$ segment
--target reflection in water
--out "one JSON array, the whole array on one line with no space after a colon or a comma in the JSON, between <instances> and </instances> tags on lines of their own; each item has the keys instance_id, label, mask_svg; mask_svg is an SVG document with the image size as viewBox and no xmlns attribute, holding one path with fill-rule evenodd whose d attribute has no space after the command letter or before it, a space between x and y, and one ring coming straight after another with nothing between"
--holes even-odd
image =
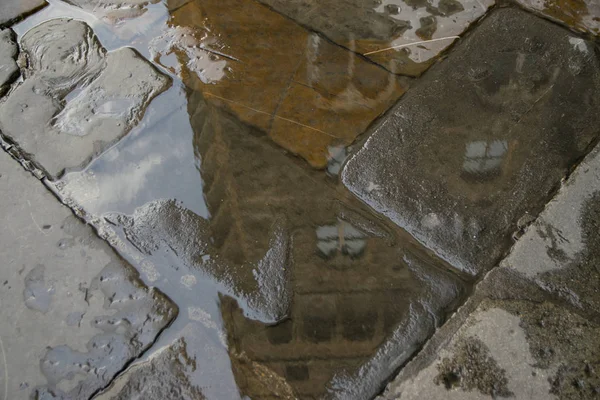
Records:
<instances>
[{"instance_id":1,"label":"reflection in water","mask_svg":"<svg viewBox=\"0 0 600 400\"><path fill-rule=\"evenodd\" d=\"M365 234L346 222L341 220L335 225L321 226L317 228L316 232L318 240L317 247L323 257L331 258L338 254L346 255L352 257L356 257L360 256L366 247Z\"/></svg>"},{"instance_id":2,"label":"reflection in water","mask_svg":"<svg viewBox=\"0 0 600 400\"><path fill-rule=\"evenodd\" d=\"M581 0L577 1L569 0L518 0L519 3L529 8L539 12L553 19L566 24L571 28L584 32L586 31L595 34L600 34L600 3L596 0Z\"/></svg>"},{"instance_id":3,"label":"reflection in water","mask_svg":"<svg viewBox=\"0 0 600 400\"><path fill-rule=\"evenodd\" d=\"M331 397L340 399L367 398L378 392L383 381L405 362L460 300L465 286L402 231L379 220L334 180L289 156L283 148L302 156L314 166L327 167L329 175L337 175L346 156L346 146L405 91L404 81L251 0L167 2L173 11L170 19L163 4L147 5L144 15L113 25L95 21L100 39L110 50L123 44L133 45L174 77L174 86L150 104L143 121L128 136L80 172L68 173L55 189L69 204L85 210L90 221L140 272L146 282L166 293L182 310L177 319L160 337L154 348L165 348L184 337L187 352L197 365L186 379L209 399L234 399L248 396L254 399ZM143 36L110 36L108 32L123 32L124 25L133 28L156 8L165 12Z\"/></svg>"},{"instance_id":4,"label":"reflection in water","mask_svg":"<svg viewBox=\"0 0 600 400\"><path fill-rule=\"evenodd\" d=\"M274 326L247 318L236 303L223 298L221 305L235 377L242 393L256 399L285 398L290 388L298 398L335 397L342 399L365 398L376 394L383 376L388 376L401 364L423 338L430 334L437 321L428 320L428 313L441 319L444 308L459 296L460 290L454 280L437 271L433 261L398 236L366 214L363 206L346 193L335 190L320 176L297 165L255 132L204 100L200 92L191 92L188 102L194 135L195 152L200 158L200 171L205 182L204 191L210 215L209 224L212 242L229 265L239 265L270 248L264 234L275 219L285 217L291 237L291 306L288 319ZM386 350L384 365L377 354L378 347L396 339L402 343ZM288 382L282 386L265 384L265 373L269 382ZM360 379L361 375L373 375L368 383ZM415 326L412 318L419 319L421 325Z\"/></svg>"},{"instance_id":5,"label":"reflection in water","mask_svg":"<svg viewBox=\"0 0 600 400\"><path fill-rule=\"evenodd\" d=\"M466 145L466 151L463 166L463 173L468 177L478 178L485 177L491 177L499 175L502 171L502 167L503 159L508 149L508 143L504 140L495 140L491 141L475 141L471 142Z\"/></svg>"},{"instance_id":6,"label":"reflection in water","mask_svg":"<svg viewBox=\"0 0 600 400\"><path fill-rule=\"evenodd\" d=\"M307 160L314 167L323 168L327 166L328 150L330 146L348 146L378 116L393 104L405 92L405 81L349 51L339 47L253 0L209 0L205 1L191 1L174 10L167 31L153 46L153 59L161 62L164 56L175 53L181 65L181 77L188 87L203 92L208 101L232 112L242 121L266 132L277 144Z\"/></svg>"}]
</instances>

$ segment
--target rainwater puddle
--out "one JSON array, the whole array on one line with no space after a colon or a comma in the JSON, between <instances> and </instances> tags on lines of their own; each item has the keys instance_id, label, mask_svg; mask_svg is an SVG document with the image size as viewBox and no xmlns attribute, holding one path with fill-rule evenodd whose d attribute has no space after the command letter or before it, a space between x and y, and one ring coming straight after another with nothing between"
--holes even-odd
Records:
<instances>
[{"instance_id":1,"label":"rainwater puddle","mask_svg":"<svg viewBox=\"0 0 600 400\"><path fill-rule=\"evenodd\" d=\"M47 184L69 205L78 210L139 272L147 285L160 289L179 306L179 315L137 365L125 374L99 398L123 398L148 377L182 373L195 394L210 399L338 398L359 399L374 397L385 382L423 343L465 296L469 286L403 231L375 215L336 180L347 153L346 148L406 91L411 80L390 73L385 67L306 28L254 0L222 0L147 2L132 1L132 7L117 7L119 1L71 1L79 7L56 0L49 0L50 6L15 26L19 38L42 21L66 16L87 22L109 53L130 45L172 79L172 84L149 104L140 123L83 169L69 168L59 179ZM473 160L467 169L494 169L473 144ZM173 353L188 357L176 368L161 358ZM115 112L115 101L95 112ZM66 103L82 95L72 92Z\"/></svg>"}]
</instances>

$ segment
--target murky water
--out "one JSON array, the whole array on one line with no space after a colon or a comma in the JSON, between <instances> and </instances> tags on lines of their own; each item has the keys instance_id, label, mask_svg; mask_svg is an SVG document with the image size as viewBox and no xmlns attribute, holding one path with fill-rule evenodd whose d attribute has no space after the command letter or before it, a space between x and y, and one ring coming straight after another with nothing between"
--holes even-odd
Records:
<instances>
[{"instance_id":1,"label":"murky water","mask_svg":"<svg viewBox=\"0 0 600 400\"><path fill-rule=\"evenodd\" d=\"M127 8L117 1L71 1L49 0L50 6L14 27L19 37L41 22L65 16L85 21L109 52L131 45L173 80L171 87L151 102L141 121L122 139L81 170L70 169L60 179L48 183L65 202L78 210L140 273L145 283L162 291L179 306L179 315L144 357L152 360L175 342L196 367L174 367L205 399L364 398L375 396L392 373L403 364L465 296L470 284L416 243L409 235L377 216L338 183L337 176L350 144L406 91L411 79L390 73L388 66L368 60L350 42L338 43L317 34L254 0L222 0L147 2L132 1ZM464 168L494 170L493 160L485 163L474 144L472 162ZM373 5L373 12L395 15L391 2ZM120 383L114 394L131 393L135 380ZM379 44L397 45L386 35ZM134 374L154 374L161 366ZM75 90L66 96L67 103L78 95ZM489 152L501 151L501 142Z\"/></svg>"}]
</instances>

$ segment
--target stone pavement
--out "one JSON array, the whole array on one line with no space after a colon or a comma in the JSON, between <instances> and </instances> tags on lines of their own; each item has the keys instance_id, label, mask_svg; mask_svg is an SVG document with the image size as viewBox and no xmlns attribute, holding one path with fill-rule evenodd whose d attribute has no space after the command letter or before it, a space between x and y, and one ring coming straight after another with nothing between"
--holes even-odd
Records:
<instances>
[{"instance_id":1,"label":"stone pavement","mask_svg":"<svg viewBox=\"0 0 600 400\"><path fill-rule=\"evenodd\" d=\"M594 0L290 0L68 0L28 1L4 0L0 6L0 176L3 187L0 284L0 400L15 399L392 399L479 399L504 397L522 399L591 399L600 397L600 273L597 254L600 220L600 99L600 4Z\"/></svg>"},{"instance_id":2,"label":"stone pavement","mask_svg":"<svg viewBox=\"0 0 600 400\"><path fill-rule=\"evenodd\" d=\"M563 185L558 193L513 247L509 256L477 286L474 295L434 337L425 348L388 387L380 399L461 398L515 397L521 399L546 399L597 398L600 394L600 321L597 244L599 216L597 211L600 188L600 148L595 148Z\"/></svg>"}]
</instances>

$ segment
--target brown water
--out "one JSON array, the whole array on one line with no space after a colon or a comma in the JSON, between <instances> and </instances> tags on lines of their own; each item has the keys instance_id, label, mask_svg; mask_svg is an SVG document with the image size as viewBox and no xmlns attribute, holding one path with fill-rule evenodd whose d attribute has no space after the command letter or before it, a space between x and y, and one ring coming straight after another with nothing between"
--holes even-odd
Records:
<instances>
[{"instance_id":1,"label":"brown water","mask_svg":"<svg viewBox=\"0 0 600 400\"><path fill-rule=\"evenodd\" d=\"M87 22L108 51L131 45L174 80L171 88L153 100L141 121L130 133L81 171L70 171L51 185L66 203L78 210L140 273L145 283L161 290L179 306L179 316L145 355L146 360L183 338L187 355L195 361L195 368L184 369L187 379L206 399L368 398L378 394L386 380L413 354L465 295L469 285L399 228L376 215L338 183L337 174L351 144L408 89L412 79L391 73L409 56L408 51L386 62L363 53L396 45L406 30L393 28L403 23L389 1L339 12L341 17L360 16L364 27L372 21L380 33L363 33L354 41L345 30L327 37L301 26L309 20L276 1L266 2L280 13L254 0L170 1L117 10L81 0L75 1L82 8L54 0L49 0L50 6L14 27L19 36L42 21L68 16ZM473 3L467 0L462 8L448 9L450 14L463 12ZM465 20L440 36L456 34L456 26L466 27ZM321 30L319 18L310 29Z\"/></svg>"}]
</instances>

